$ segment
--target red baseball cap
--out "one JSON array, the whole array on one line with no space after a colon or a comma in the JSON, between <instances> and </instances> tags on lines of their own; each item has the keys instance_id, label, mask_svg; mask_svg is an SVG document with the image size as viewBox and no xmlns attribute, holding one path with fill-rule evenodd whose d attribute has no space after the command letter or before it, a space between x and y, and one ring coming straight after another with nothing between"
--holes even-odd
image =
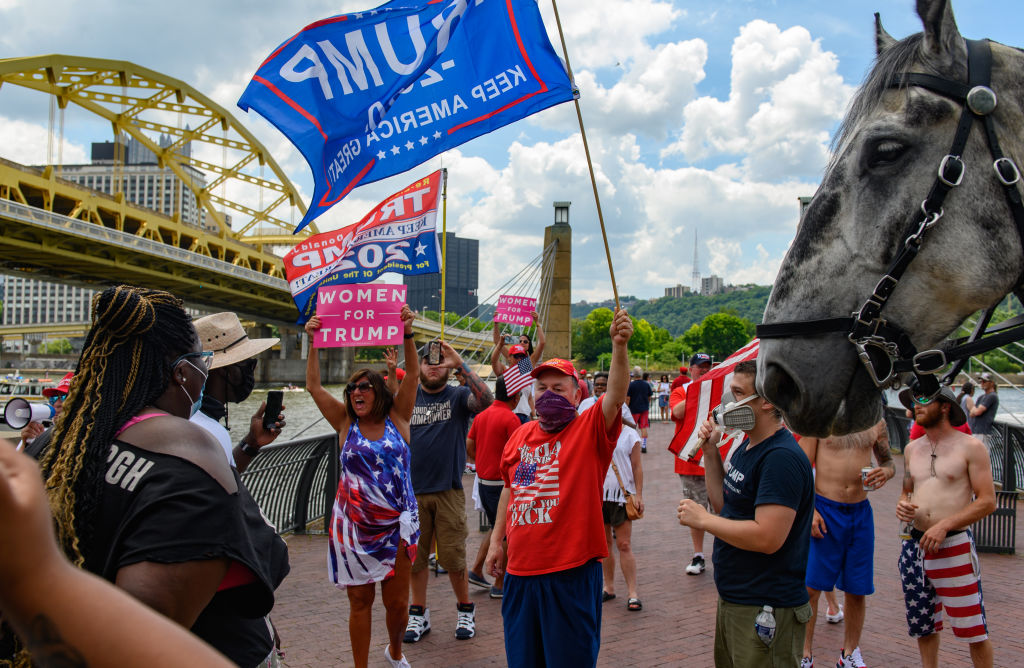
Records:
<instances>
[{"instance_id":1,"label":"red baseball cap","mask_svg":"<svg viewBox=\"0 0 1024 668\"><path fill-rule=\"evenodd\" d=\"M555 358L544 362L533 369L531 373L532 377L537 378L542 373L547 370L553 370L572 377L578 384L579 378L576 370L570 361L562 359Z\"/></svg>"},{"instance_id":2,"label":"red baseball cap","mask_svg":"<svg viewBox=\"0 0 1024 668\"><path fill-rule=\"evenodd\" d=\"M397 368L396 371L396 376L399 381L403 380L406 374L406 373L405 369L401 368Z\"/></svg>"},{"instance_id":3,"label":"red baseball cap","mask_svg":"<svg viewBox=\"0 0 1024 668\"><path fill-rule=\"evenodd\" d=\"M74 375L74 372L68 372L62 379L56 387L43 389L42 392L43 396L50 397L59 394L68 394L71 381Z\"/></svg>"},{"instance_id":4,"label":"red baseball cap","mask_svg":"<svg viewBox=\"0 0 1024 668\"><path fill-rule=\"evenodd\" d=\"M516 344L511 346L509 350L509 355L527 355L528 353L526 347L520 344Z\"/></svg>"}]
</instances>

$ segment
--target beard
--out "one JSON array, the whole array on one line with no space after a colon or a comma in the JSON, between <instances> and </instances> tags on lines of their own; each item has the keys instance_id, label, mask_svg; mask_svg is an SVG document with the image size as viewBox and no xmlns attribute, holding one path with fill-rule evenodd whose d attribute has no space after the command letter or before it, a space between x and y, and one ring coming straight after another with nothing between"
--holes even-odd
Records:
<instances>
[{"instance_id":1,"label":"beard","mask_svg":"<svg viewBox=\"0 0 1024 668\"><path fill-rule=\"evenodd\" d=\"M436 379L432 379L422 372L419 379L421 386L428 391L436 391L441 389L447 385L448 381L448 375L447 373Z\"/></svg>"},{"instance_id":2,"label":"beard","mask_svg":"<svg viewBox=\"0 0 1024 668\"><path fill-rule=\"evenodd\" d=\"M938 410L933 410L929 409L924 411L919 412L915 410L915 422L920 426L926 429L932 428L937 426L943 421L943 414L941 409L937 406Z\"/></svg>"}]
</instances>

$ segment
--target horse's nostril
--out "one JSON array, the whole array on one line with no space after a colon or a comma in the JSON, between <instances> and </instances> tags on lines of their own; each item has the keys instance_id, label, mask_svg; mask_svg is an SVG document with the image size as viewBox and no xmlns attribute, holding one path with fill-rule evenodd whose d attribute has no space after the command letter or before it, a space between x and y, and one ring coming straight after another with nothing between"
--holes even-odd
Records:
<instances>
[{"instance_id":1,"label":"horse's nostril","mask_svg":"<svg viewBox=\"0 0 1024 668\"><path fill-rule=\"evenodd\" d=\"M801 391L796 381L782 366L771 362L766 365L762 386L762 390L765 396L773 404L787 414L799 413L801 405Z\"/></svg>"}]
</instances>

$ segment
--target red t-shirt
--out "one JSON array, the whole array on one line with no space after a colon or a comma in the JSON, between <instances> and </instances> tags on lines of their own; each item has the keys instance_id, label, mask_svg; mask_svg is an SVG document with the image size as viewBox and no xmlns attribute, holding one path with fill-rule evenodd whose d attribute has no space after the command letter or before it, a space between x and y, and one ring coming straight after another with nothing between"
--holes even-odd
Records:
<instances>
[{"instance_id":1,"label":"red t-shirt","mask_svg":"<svg viewBox=\"0 0 1024 668\"><path fill-rule=\"evenodd\" d=\"M578 386L581 392L581 401L584 399L589 398L590 394L589 387L584 379L578 379Z\"/></svg>"},{"instance_id":2,"label":"red t-shirt","mask_svg":"<svg viewBox=\"0 0 1024 668\"><path fill-rule=\"evenodd\" d=\"M705 473L705 469L693 460L684 460L673 454L675 473L683 475L703 476ZM670 411L679 403L686 400L686 387L689 383L688 382L682 386L672 390L669 399ZM683 420L674 417L672 418L675 423L675 434L678 434L683 425ZM721 455L724 459L728 452L730 446L726 445L719 448ZM698 424L696 428L700 428Z\"/></svg>"},{"instance_id":3,"label":"red t-shirt","mask_svg":"<svg viewBox=\"0 0 1024 668\"><path fill-rule=\"evenodd\" d=\"M500 461L505 444L513 432L521 426L520 420L504 402L494 401L489 407L476 416L467 435L475 441L476 453L475 463L478 476L482 479L492 481L501 480Z\"/></svg>"},{"instance_id":4,"label":"red t-shirt","mask_svg":"<svg viewBox=\"0 0 1024 668\"><path fill-rule=\"evenodd\" d=\"M670 388L673 390L690 382L690 378L687 376L681 374L672 381Z\"/></svg>"},{"instance_id":5,"label":"red t-shirt","mask_svg":"<svg viewBox=\"0 0 1024 668\"><path fill-rule=\"evenodd\" d=\"M560 432L553 434L543 431L538 422L526 423L514 432L506 444L501 460L501 477L512 494L506 516L506 534L508 542L508 572L518 576L531 576L566 570L582 565L593 559L608 557L602 514L603 485L621 429L621 411L617 413L610 430L605 428L603 412L600 407L604 394L593 407L574 419Z\"/></svg>"},{"instance_id":6,"label":"red t-shirt","mask_svg":"<svg viewBox=\"0 0 1024 668\"><path fill-rule=\"evenodd\" d=\"M909 435L909 440L912 441L925 435L925 429L914 420L912 420ZM962 423L964 424L953 428L955 429L969 435L973 435L967 422Z\"/></svg>"}]
</instances>

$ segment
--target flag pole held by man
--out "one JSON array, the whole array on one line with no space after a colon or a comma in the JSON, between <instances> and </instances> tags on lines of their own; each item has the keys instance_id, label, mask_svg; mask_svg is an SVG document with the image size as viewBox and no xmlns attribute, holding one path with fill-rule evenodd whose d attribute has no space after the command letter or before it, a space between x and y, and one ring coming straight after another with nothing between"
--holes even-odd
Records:
<instances>
[{"instance_id":1,"label":"flag pole held by man","mask_svg":"<svg viewBox=\"0 0 1024 668\"><path fill-rule=\"evenodd\" d=\"M568 74L550 44L535 1L482 2L417 0L402 4L393 1L376 9L331 17L310 24L281 44L260 64L237 104L244 110L255 110L278 128L300 150L314 173L314 196L296 232L347 195L353 188L409 170L439 153L556 104L573 100L574 92Z\"/></svg>"}]
</instances>

